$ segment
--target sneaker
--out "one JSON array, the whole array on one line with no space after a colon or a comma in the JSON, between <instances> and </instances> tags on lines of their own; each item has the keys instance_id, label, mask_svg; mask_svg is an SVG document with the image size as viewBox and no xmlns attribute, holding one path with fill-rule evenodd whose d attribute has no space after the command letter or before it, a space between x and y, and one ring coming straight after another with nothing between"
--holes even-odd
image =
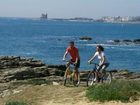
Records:
<instances>
[{"instance_id":1,"label":"sneaker","mask_svg":"<svg viewBox=\"0 0 140 105\"><path fill-rule=\"evenodd\" d=\"M94 82L93 80L90 84L90 86L92 86Z\"/></svg>"},{"instance_id":2,"label":"sneaker","mask_svg":"<svg viewBox=\"0 0 140 105\"><path fill-rule=\"evenodd\" d=\"M93 81L96 82L97 80L97 78L94 78Z\"/></svg>"},{"instance_id":3,"label":"sneaker","mask_svg":"<svg viewBox=\"0 0 140 105\"><path fill-rule=\"evenodd\" d=\"M80 82L81 81L77 81L76 86L79 86Z\"/></svg>"}]
</instances>

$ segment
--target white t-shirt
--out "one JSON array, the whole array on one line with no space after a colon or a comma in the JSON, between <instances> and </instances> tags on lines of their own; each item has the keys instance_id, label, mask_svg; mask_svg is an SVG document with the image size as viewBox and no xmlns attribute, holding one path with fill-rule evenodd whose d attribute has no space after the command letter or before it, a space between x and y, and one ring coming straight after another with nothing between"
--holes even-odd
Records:
<instances>
[{"instance_id":1,"label":"white t-shirt","mask_svg":"<svg viewBox=\"0 0 140 105\"><path fill-rule=\"evenodd\" d=\"M100 65L103 61L104 56L105 58L105 62L103 63L108 63L108 61L106 57L104 52L101 52L100 55L98 51L97 53L96 51L95 56L96 57L99 59L100 63Z\"/></svg>"}]
</instances>

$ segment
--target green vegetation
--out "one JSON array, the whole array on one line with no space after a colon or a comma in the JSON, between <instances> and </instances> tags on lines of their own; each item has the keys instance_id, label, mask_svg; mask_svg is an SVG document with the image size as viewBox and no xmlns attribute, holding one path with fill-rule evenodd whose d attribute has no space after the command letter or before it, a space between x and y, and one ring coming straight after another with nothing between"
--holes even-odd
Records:
<instances>
[{"instance_id":1,"label":"green vegetation","mask_svg":"<svg viewBox=\"0 0 140 105\"><path fill-rule=\"evenodd\" d=\"M30 105L26 103L27 102L17 101L10 101L5 104L6 105Z\"/></svg>"},{"instance_id":2,"label":"green vegetation","mask_svg":"<svg viewBox=\"0 0 140 105\"><path fill-rule=\"evenodd\" d=\"M86 92L86 96L88 97L90 101L103 101L101 102L106 101L110 101L112 100L119 101L119 100L123 102L133 101L137 100L140 96L140 82L138 81L133 81L117 80L119 81L114 81L110 84L99 84L89 87Z\"/></svg>"}]
</instances>

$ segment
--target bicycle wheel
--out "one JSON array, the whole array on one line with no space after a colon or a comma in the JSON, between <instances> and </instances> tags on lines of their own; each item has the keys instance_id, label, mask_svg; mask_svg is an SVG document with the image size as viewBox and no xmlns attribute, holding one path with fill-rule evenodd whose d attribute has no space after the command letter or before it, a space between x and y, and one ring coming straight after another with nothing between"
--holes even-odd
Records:
<instances>
[{"instance_id":1,"label":"bicycle wheel","mask_svg":"<svg viewBox=\"0 0 140 105\"><path fill-rule=\"evenodd\" d=\"M110 72L105 72L104 74L103 72L102 81L104 83L110 84L112 81L112 73Z\"/></svg>"},{"instance_id":2,"label":"bicycle wheel","mask_svg":"<svg viewBox=\"0 0 140 105\"><path fill-rule=\"evenodd\" d=\"M68 71L65 71L64 78L64 85L65 87L68 81Z\"/></svg>"},{"instance_id":3,"label":"bicycle wheel","mask_svg":"<svg viewBox=\"0 0 140 105\"><path fill-rule=\"evenodd\" d=\"M91 86L95 83L94 79L96 78L95 75L95 71L94 73L93 71L89 73L87 79L87 86Z\"/></svg>"},{"instance_id":4,"label":"bicycle wheel","mask_svg":"<svg viewBox=\"0 0 140 105\"><path fill-rule=\"evenodd\" d=\"M69 83L69 85L73 84L72 78L71 75L66 75L68 76L64 77L64 86L68 85Z\"/></svg>"},{"instance_id":5,"label":"bicycle wheel","mask_svg":"<svg viewBox=\"0 0 140 105\"><path fill-rule=\"evenodd\" d=\"M65 70L64 81L64 86L66 86L68 84L72 84L72 70L67 70L66 72Z\"/></svg>"}]
</instances>

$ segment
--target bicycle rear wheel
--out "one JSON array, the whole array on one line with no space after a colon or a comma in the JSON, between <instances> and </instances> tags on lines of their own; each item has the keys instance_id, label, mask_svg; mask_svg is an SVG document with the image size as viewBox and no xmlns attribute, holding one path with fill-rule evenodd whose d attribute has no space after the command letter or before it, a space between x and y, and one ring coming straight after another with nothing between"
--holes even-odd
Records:
<instances>
[{"instance_id":1,"label":"bicycle rear wheel","mask_svg":"<svg viewBox=\"0 0 140 105\"><path fill-rule=\"evenodd\" d=\"M105 72L104 74L103 72L102 81L104 83L110 84L112 81L112 73L110 72Z\"/></svg>"},{"instance_id":2,"label":"bicycle rear wheel","mask_svg":"<svg viewBox=\"0 0 140 105\"><path fill-rule=\"evenodd\" d=\"M95 72L91 71L93 72L90 72L88 75L87 79L86 83L87 81L87 86L91 86L97 81L94 81L95 77L96 79Z\"/></svg>"}]
</instances>

